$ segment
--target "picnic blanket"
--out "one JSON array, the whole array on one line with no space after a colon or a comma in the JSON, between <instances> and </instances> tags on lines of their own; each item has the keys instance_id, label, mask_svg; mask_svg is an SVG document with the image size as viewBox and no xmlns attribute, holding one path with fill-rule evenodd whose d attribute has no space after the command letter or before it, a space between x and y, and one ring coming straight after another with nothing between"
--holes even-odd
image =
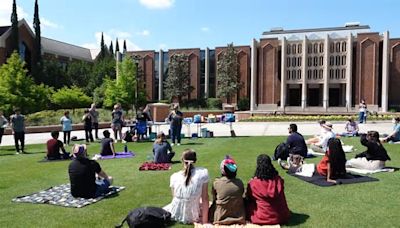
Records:
<instances>
[{"instance_id":1,"label":"picnic blanket","mask_svg":"<svg viewBox=\"0 0 400 228\"><path fill-rule=\"evenodd\" d=\"M47 204L60 206L67 207L80 208L97 202L103 199L112 195L116 194L126 188L125 187L111 186L110 192L102 196L95 198L88 199L82 198L77 198L73 197L70 193L70 184L63 184L58 186L52 187L42 191L28 195L23 196L19 196L11 200L14 202L28 203L41 204Z\"/></svg>"},{"instance_id":2,"label":"picnic blanket","mask_svg":"<svg viewBox=\"0 0 400 228\"><path fill-rule=\"evenodd\" d=\"M382 172L393 172L397 169L389 167L386 167L381 169L375 170L370 170L354 168L346 168L346 170L348 173L357 174L365 175L377 173Z\"/></svg>"},{"instance_id":3,"label":"picnic blanket","mask_svg":"<svg viewBox=\"0 0 400 228\"><path fill-rule=\"evenodd\" d=\"M316 152L314 151L310 148L308 148L307 155L307 157L315 155L313 156L323 156L326 154L324 153ZM353 146L349 145L344 145L343 147L342 145L344 153L349 153L353 152L354 149Z\"/></svg>"},{"instance_id":4,"label":"picnic blanket","mask_svg":"<svg viewBox=\"0 0 400 228\"><path fill-rule=\"evenodd\" d=\"M208 228L212 227L217 228L254 228L267 227L276 228L280 228L280 226L279 224L275 225L260 225L249 223L247 223L243 225L238 224L228 225L217 225L219 224L214 225L210 224L206 224L194 223L194 228Z\"/></svg>"},{"instance_id":5,"label":"picnic blanket","mask_svg":"<svg viewBox=\"0 0 400 228\"><path fill-rule=\"evenodd\" d=\"M94 160L103 159L101 160L106 159L112 159L114 158L119 159L126 158L130 158L135 156L135 153L131 151L127 151L129 152L116 152L116 156L114 157L113 155L109 155L103 156L99 154L95 154L92 159Z\"/></svg>"},{"instance_id":6,"label":"picnic blanket","mask_svg":"<svg viewBox=\"0 0 400 228\"><path fill-rule=\"evenodd\" d=\"M320 173L315 172L313 176L311 177L300 176L292 173L287 173L290 175L295 177L299 179L315 185L323 187L327 187L336 185L336 184L329 182L326 181L326 177L319 174ZM378 179L366 176L354 175L350 174L346 174L346 178L342 178L335 180L342 184L346 184L361 183L366 182L379 181Z\"/></svg>"},{"instance_id":7,"label":"picnic blanket","mask_svg":"<svg viewBox=\"0 0 400 228\"><path fill-rule=\"evenodd\" d=\"M139 167L139 171L146 171L153 170L151 171L167 170L171 169L171 163L157 163L149 162L145 162Z\"/></svg>"}]
</instances>

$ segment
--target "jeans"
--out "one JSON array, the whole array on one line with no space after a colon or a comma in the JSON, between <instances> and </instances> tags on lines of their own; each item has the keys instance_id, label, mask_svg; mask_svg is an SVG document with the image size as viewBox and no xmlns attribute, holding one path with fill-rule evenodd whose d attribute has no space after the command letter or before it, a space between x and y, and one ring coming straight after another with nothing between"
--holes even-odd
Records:
<instances>
[{"instance_id":1,"label":"jeans","mask_svg":"<svg viewBox=\"0 0 400 228\"><path fill-rule=\"evenodd\" d=\"M71 131L63 131L64 137L64 142L63 140L64 144L70 144L70 139Z\"/></svg>"},{"instance_id":2,"label":"jeans","mask_svg":"<svg viewBox=\"0 0 400 228\"><path fill-rule=\"evenodd\" d=\"M367 117L366 112L359 112L359 123L366 123L366 119Z\"/></svg>"},{"instance_id":3,"label":"jeans","mask_svg":"<svg viewBox=\"0 0 400 228\"><path fill-rule=\"evenodd\" d=\"M181 142L181 132L182 126L176 126L172 125L170 126L171 134L172 143L176 143L175 142L176 139L178 144L179 143Z\"/></svg>"},{"instance_id":4,"label":"jeans","mask_svg":"<svg viewBox=\"0 0 400 228\"><path fill-rule=\"evenodd\" d=\"M110 182L108 180L102 179L100 180L96 180L96 191L95 196L96 198L109 192L110 191L109 186L110 186Z\"/></svg>"},{"instance_id":5,"label":"jeans","mask_svg":"<svg viewBox=\"0 0 400 228\"><path fill-rule=\"evenodd\" d=\"M89 142L89 139L91 143L92 142L94 141L92 133L92 128L90 127L85 127L85 136L86 142Z\"/></svg>"},{"instance_id":6,"label":"jeans","mask_svg":"<svg viewBox=\"0 0 400 228\"><path fill-rule=\"evenodd\" d=\"M21 146L21 150L24 151L25 137L25 132L14 132L14 136L15 146L17 152L20 152L20 149L18 141L20 142Z\"/></svg>"}]
</instances>

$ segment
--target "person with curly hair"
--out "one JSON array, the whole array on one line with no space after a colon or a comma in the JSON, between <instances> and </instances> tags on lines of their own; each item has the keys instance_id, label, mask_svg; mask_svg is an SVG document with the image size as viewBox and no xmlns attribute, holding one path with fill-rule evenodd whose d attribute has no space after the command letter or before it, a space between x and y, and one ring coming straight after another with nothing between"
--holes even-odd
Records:
<instances>
[{"instance_id":1,"label":"person with curly hair","mask_svg":"<svg viewBox=\"0 0 400 228\"><path fill-rule=\"evenodd\" d=\"M257 167L253 178L248 183L246 196L247 200L247 214L248 218L252 223L262 225L284 224L288 222L290 217L290 212L286 200L284 189L284 180L279 175L277 171L272 164L269 156L265 154L262 154L257 157Z\"/></svg>"}]
</instances>

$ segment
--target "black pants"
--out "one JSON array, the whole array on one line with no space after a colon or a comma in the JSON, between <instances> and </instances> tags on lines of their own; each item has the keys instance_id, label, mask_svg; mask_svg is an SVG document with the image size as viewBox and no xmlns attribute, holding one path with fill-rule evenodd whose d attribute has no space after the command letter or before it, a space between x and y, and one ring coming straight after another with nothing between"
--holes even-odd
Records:
<instances>
[{"instance_id":1,"label":"black pants","mask_svg":"<svg viewBox=\"0 0 400 228\"><path fill-rule=\"evenodd\" d=\"M5 129L4 128L0 128L0 144L1 146L2 139L4 132Z\"/></svg>"},{"instance_id":2,"label":"black pants","mask_svg":"<svg viewBox=\"0 0 400 228\"><path fill-rule=\"evenodd\" d=\"M92 133L92 128L90 127L85 127L85 134L86 142L89 142L89 139L91 143L92 142L94 141Z\"/></svg>"},{"instance_id":3,"label":"black pants","mask_svg":"<svg viewBox=\"0 0 400 228\"><path fill-rule=\"evenodd\" d=\"M93 123L93 127L95 131L95 138L98 139L99 139L98 134L98 128L99 124L97 123Z\"/></svg>"},{"instance_id":4,"label":"black pants","mask_svg":"<svg viewBox=\"0 0 400 228\"><path fill-rule=\"evenodd\" d=\"M17 152L20 152L20 149L18 141L20 142L21 146L21 150L24 151L25 137L25 132L15 132L14 135L15 147Z\"/></svg>"},{"instance_id":5,"label":"black pants","mask_svg":"<svg viewBox=\"0 0 400 228\"><path fill-rule=\"evenodd\" d=\"M63 139L64 144L68 144L69 146L70 142L71 131L63 131L64 135L64 141Z\"/></svg>"}]
</instances>

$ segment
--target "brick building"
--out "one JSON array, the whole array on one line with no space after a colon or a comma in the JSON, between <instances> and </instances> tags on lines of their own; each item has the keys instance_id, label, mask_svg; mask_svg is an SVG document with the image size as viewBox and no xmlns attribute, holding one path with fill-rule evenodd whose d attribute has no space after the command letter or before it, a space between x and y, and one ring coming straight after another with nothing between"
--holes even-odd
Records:
<instances>
[{"instance_id":1,"label":"brick building","mask_svg":"<svg viewBox=\"0 0 400 228\"><path fill-rule=\"evenodd\" d=\"M387 112L389 108L400 108L400 98L395 88L400 87L400 39L389 38L389 32L379 33L370 31L370 26L356 23L349 23L342 27L289 30L277 28L264 32L259 40L253 40L249 46L236 46L240 65L239 76L243 86L233 98L233 104L243 97L250 98L251 111L306 112L334 112L341 113L357 111L358 105L361 99L365 99L370 111L378 111ZM153 51L139 51L127 52L127 55L140 57L139 66L144 70L145 86L149 100L160 100L164 98L163 89L163 82L168 75L168 65L170 57L177 53L183 53L188 55L191 75L191 84L195 89L187 98L192 99L215 97L216 91L216 64L220 55L224 51L225 47L217 47L213 49L177 49Z\"/></svg>"}]
</instances>

